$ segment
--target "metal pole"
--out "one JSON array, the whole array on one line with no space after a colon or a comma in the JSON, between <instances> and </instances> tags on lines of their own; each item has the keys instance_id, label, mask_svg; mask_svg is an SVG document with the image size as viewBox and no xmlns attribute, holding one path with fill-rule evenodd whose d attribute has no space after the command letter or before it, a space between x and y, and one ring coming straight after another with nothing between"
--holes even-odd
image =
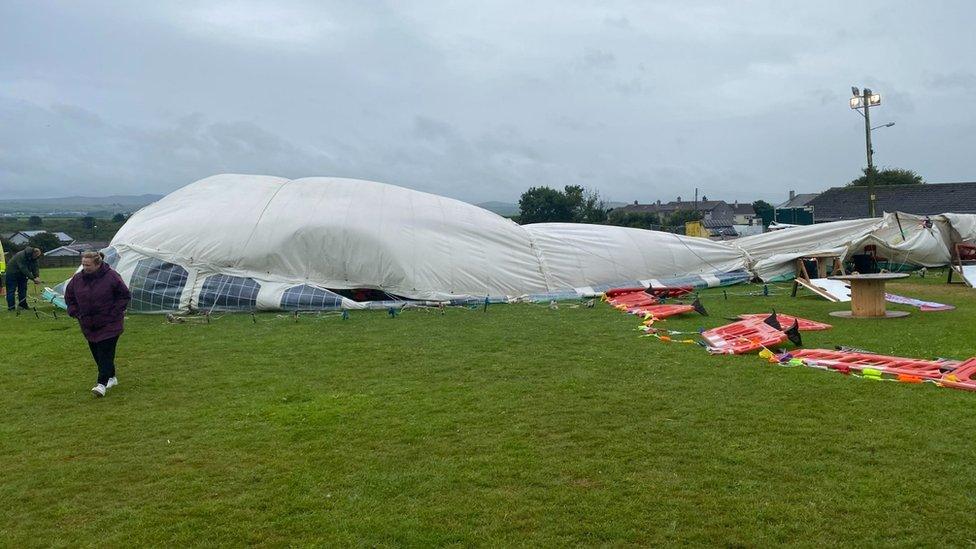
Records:
<instances>
[{"instance_id":1,"label":"metal pole","mask_svg":"<svg viewBox=\"0 0 976 549\"><path fill-rule=\"evenodd\" d=\"M871 91L865 87L863 94L865 121L866 141L866 150L868 170L866 175L867 179L869 199L868 212L868 216L872 218L875 217L874 169L873 164L873 150L871 140L871 133L870 114L869 107Z\"/></svg>"}]
</instances>

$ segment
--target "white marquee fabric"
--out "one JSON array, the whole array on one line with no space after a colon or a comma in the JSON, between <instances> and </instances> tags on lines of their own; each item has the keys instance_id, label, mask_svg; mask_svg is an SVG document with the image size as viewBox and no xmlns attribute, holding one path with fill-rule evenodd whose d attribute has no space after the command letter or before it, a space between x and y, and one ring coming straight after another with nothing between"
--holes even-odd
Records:
<instances>
[{"instance_id":1,"label":"white marquee fabric","mask_svg":"<svg viewBox=\"0 0 976 549\"><path fill-rule=\"evenodd\" d=\"M197 181L140 210L121 228L106 251L108 261L118 270L133 291L132 311L141 312L184 310L326 310L380 306L397 299L436 301L543 299L595 295L611 287L675 285L712 286L746 281L753 276L765 281L791 278L795 257L830 252L846 257L873 243L892 262L926 266L946 265L952 241L976 241L976 216L949 214L927 218L903 214L887 214L882 218L799 226L725 242L631 228L563 223L520 225L483 209L456 200L386 184L360 180L319 177L289 180L279 177L224 174ZM351 296L354 289L375 290L370 297Z\"/></svg>"},{"instance_id":2,"label":"white marquee fabric","mask_svg":"<svg viewBox=\"0 0 976 549\"><path fill-rule=\"evenodd\" d=\"M864 249L865 244L876 246L878 256L887 258L891 263L932 267L946 265L950 258L950 243L954 240L952 227L958 225L965 231L976 215L945 214L928 218L902 213L887 213L881 218L844 221L795 227L738 239L729 243L748 254L750 271L765 282L794 277L793 259L811 254L832 253L845 258ZM931 227L925 227L925 219L931 221Z\"/></svg>"},{"instance_id":3,"label":"white marquee fabric","mask_svg":"<svg viewBox=\"0 0 976 549\"><path fill-rule=\"evenodd\" d=\"M522 226L491 212L460 201L390 185L361 180L317 177L291 180L269 176L216 175L184 187L136 213L116 235L110 246L118 255L115 266L131 286L150 285L145 310L176 308L282 308L283 293L298 286L321 290L376 288L394 296L420 300L447 300L469 298L509 299L528 294L593 291L594 287L705 275L704 283L720 284L729 271L744 273L744 254L723 244L666 233L597 225L545 224ZM157 296L168 293L162 304L153 302Z\"/></svg>"}]
</instances>

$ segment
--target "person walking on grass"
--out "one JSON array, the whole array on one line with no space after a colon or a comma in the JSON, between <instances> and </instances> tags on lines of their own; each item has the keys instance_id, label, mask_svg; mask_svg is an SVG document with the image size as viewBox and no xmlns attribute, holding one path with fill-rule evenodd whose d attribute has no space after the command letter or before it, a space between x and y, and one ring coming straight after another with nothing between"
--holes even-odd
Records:
<instances>
[{"instance_id":1,"label":"person walking on grass","mask_svg":"<svg viewBox=\"0 0 976 549\"><path fill-rule=\"evenodd\" d=\"M28 280L32 280L36 286L41 283L39 276L38 259L44 253L38 248L29 246L12 256L5 276L7 307L9 311L14 311L18 305L23 309L28 309L27 294ZM19 301L15 296L15 292L19 294Z\"/></svg>"},{"instance_id":2,"label":"person walking on grass","mask_svg":"<svg viewBox=\"0 0 976 549\"><path fill-rule=\"evenodd\" d=\"M130 292L117 272L104 262L104 255L99 252L89 251L82 254L81 269L69 280L65 292L65 301L68 307L68 315L78 320L82 332L88 342L90 350L98 368L97 384L91 389L94 397L103 397L108 389L118 384L114 360L118 340L123 331L125 310L131 298Z\"/></svg>"}]
</instances>

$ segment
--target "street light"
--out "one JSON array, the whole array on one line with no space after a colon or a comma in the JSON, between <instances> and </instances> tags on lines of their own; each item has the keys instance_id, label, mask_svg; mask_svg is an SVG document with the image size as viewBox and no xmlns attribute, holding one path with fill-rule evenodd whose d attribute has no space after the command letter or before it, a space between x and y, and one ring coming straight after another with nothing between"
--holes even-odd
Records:
<instances>
[{"instance_id":1,"label":"street light","mask_svg":"<svg viewBox=\"0 0 976 549\"><path fill-rule=\"evenodd\" d=\"M869 88L864 88L861 93L856 86L851 86L852 96L849 101L850 108L859 112L865 119L866 148L867 162L868 167L866 174L868 184L869 196L868 213L869 217L875 217L875 203L876 197L874 193L874 179L873 150L871 142L871 131L874 129L893 126L896 123L892 122L873 128L870 126L870 107L881 106L881 96L872 92Z\"/></svg>"}]
</instances>

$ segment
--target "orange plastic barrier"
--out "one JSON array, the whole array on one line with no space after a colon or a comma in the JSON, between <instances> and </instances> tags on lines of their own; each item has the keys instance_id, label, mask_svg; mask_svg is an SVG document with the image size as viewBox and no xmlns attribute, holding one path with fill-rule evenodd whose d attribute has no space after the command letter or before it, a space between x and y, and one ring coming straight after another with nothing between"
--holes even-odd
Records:
<instances>
[{"instance_id":1,"label":"orange plastic barrier","mask_svg":"<svg viewBox=\"0 0 976 549\"><path fill-rule=\"evenodd\" d=\"M863 374L865 369L879 371L891 378L902 377L935 380L942 379L945 373L956 369L963 363L951 360L941 361L925 360L872 354L856 353L819 349L800 349L790 353L793 358L799 359L809 366L819 367L838 371L845 374L853 372Z\"/></svg>"},{"instance_id":2,"label":"orange plastic barrier","mask_svg":"<svg viewBox=\"0 0 976 549\"><path fill-rule=\"evenodd\" d=\"M743 320L734 323L702 332L702 336L708 346L708 350L714 354L743 354L759 350L765 347L774 346L787 340L787 334L764 323L753 320Z\"/></svg>"},{"instance_id":3,"label":"orange plastic barrier","mask_svg":"<svg viewBox=\"0 0 976 549\"><path fill-rule=\"evenodd\" d=\"M797 321L800 331L813 331L826 330L832 328L832 325L809 320L780 313L776 313L776 318L780 325L784 327L792 326ZM744 320L757 320L762 321L769 317L771 314L742 314L737 317Z\"/></svg>"},{"instance_id":4,"label":"orange plastic barrier","mask_svg":"<svg viewBox=\"0 0 976 549\"><path fill-rule=\"evenodd\" d=\"M953 388L971 391L976 391L976 356L962 363L951 372L942 377L940 381L941 385Z\"/></svg>"}]
</instances>

